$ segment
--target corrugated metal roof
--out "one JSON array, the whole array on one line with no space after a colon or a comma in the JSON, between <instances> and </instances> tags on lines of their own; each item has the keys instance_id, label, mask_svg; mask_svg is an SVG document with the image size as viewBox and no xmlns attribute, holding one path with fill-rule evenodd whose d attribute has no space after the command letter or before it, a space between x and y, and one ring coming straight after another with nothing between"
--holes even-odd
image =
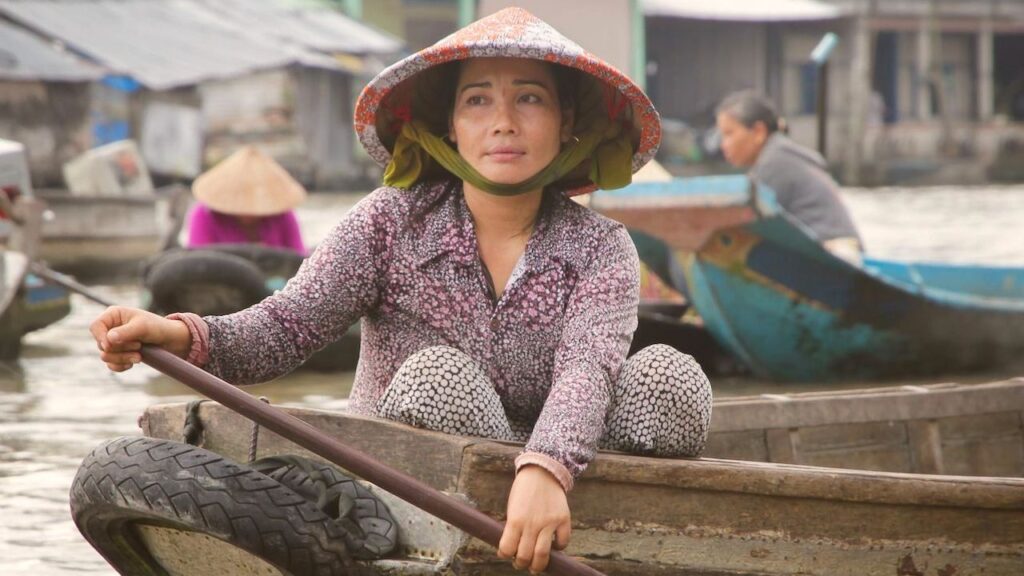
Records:
<instances>
[{"instance_id":1,"label":"corrugated metal roof","mask_svg":"<svg viewBox=\"0 0 1024 576\"><path fill-rule=\"evenodd\" d=\"M0 79L11 80L36 80L66 82L86 82L95 80L103 76L102 69L61 50L49 42L24 29L0 19Z\"/></svg>"},{"instance_id":2,"label":"corrugated metal roof","mask_svg":"<svg viewBox=\"0 0 1024 576\"><path fill-rule=\"evenodd\" d=\"M219 2L202 2L194 0L0 0L0 13L45 35L59 39L75 50L117 73L130 75L149 88L159 90L194 84L207 80L232 77L256 70L279 67L294 63L331 69L345 69L333 58L312 48L325 42L309 40L326 34L321 26L310 24L306 30L298 24L313 16L290 16L279 22L272 2L252 0L237 3L234 11L226 12ZM347 46L392 47L380 38L380 33L333 12L332 17L316 16L338 27L338 17L363 35L349 34ZM281 24L287 33L269 33Z\"/></svg>"},{"instance_id":3,"label":"corrugated metal roof","mask_svg":"<svg viewBox=\"0 0 1024 576\"><path fill-rule=\"evenodd\" d=\"M834 6L813 0L643 0L643 8L646 15L708 20L761 22L833 20L843 16L843 11Z\"/></svg>"},{"instance_id":4,"label":"corrugated metal roof","mask_svg":"<svg viewBox=\"0 0 1024 576\"><path fill-rule=\"evenodd\" d=\"M323 7L309 6L302 7L276 1L228 0L191 0L203 8L220 16L222 22L268 38L275 38L325 53L372 54L386 54L398 52L404 45L401 40L348 17L335 10Z\"/></svg>"},{"instance_id":5,"label":"corrugated metal roof","mask_svg":"<svg viewBox=\"0 0 1024 576\"><path fill-rule=\"evenodd\" d=\"M63 41L74 49L120 73L131 75L150 88L160 90L220 77L231 77L250 70L282 66L290 63L293 58L276 47L235 34L225 33L223 27L206 25L166 2L97 0L83 1L1 0L0 11L19 22Z\"/></svg>"}]
</instances>

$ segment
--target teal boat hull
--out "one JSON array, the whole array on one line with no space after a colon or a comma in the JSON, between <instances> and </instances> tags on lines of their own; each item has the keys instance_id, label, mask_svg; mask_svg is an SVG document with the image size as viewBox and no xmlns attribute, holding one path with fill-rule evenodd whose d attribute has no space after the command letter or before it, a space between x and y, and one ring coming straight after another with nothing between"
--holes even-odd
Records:
<instances>
[{"instance_id":1,"label":"teal boat hull","mask_svg":"<svg viewBox=\"0 0 1024 576\"><path fill-rule=\"evenodd\" d=\"M716 339L760 377L790 381L808 381L915 376L993 369L1017 362L1024 354L1024 269L961 265L925 264L866 258L861 265L852 264L825 250L803 227L777 206L769 189L759 191L759 219L748 224L716 231L696 253L682 256L687 295Z\"/></svg>"}]
</instances>

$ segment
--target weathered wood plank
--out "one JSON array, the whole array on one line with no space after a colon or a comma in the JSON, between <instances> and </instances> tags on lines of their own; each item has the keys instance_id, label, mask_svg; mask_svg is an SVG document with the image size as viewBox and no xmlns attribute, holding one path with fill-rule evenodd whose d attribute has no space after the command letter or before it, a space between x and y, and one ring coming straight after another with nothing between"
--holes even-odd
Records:
<instances>
[{"instance_id":1,"label":"weathered wood plank","mask_svg":"<svg viewBox=\"0 0 1024 576\"><path fill-rule=\"evenodd\" d=\"M960 416L939 420L937 426L940 432L946 472L954 474L984 474L994 476L1024 476L1024 432L1021 425L1021 411L974 416Z\"/></svg>"},{"instance_id":2,"label":"weathered wood plank","mask_svg":"<svg viewBox=\"0 0 1024 576\"><path fill-rule=\"evenodd\" d=\"M799 464L799 434L798 430L794 428L789 429L770 429L765 431L765 435L768 452L768 457L767 461L772 462L791 464Z\"/></svg>"},{"instance_id":3,"label":"weathered wood plank","mask_svg":"<svg viewBox=\"0 0 1024 576\"><path fill-rule=\"evenodd\" d=\"M454 491L458 483L459 466L464 448L481 440L420 430L390 421L309 409L283 407L282 409L345 443L349 446L372 455L383 463L413 476L440 490ZM247 461L250 439L251 421L214 402L203 402L199 414L205 430L201 446L240 462ZM141 421L144 433L148 436L180 440L185 410L185 404L155 405L147 409ZM261 429L259 435L258 458L285 453L311 454L267 429Z\"/></svg>"},{"instance_id":4,"label":"weathered wood plank","mask_svg":"<svg viewBox=\"0 0 1024 576\"><path fill-rule=\"evenodd\" d=\"M907 475L713 460L670 460L601 453L570 494L574 525L572 554L603 560L601 566L624 570L631 565L635 574L659 574L654 568L673 567L681 573L724 573L854 575L891 572L905 558L919 566L953 566L957 573L1018 574L1024 562L1024 480ZM500 517L504 512L516 448L481 443L467 449L460 489L485 511ZM470 561L493 562L489 552L472 546L462 555Z\"/></svg>"},{"instance_id":5,"label":"weathered wood plank","mask_svg":"<svg viewBox=\"0 0 1024 576\"><path fill-rule=\"evenodd\" d=\"M708 441L703 456L717 458L728 458L732 459L763 462L768 461L768 449L764 432L759 430L743 431L714 433L709 435Z\"/></svg>"},{"instance_id":6,"label":"weathered wood plank","mask_svg":"<svg viewBox=\"0 0 1024 576\"><path fill-rule=\"evenodd\" d=\"M715 402L711 427L712 433L743 430L777 428L800 428L834 424L934 419L967 415L1006 412L1008 407L1024 407L1024 378L1016 378L1007 381L969 385L945 384L925 386L892 387L860 390L810 393L778 395L728 398Z\"/></svg>"},{"instance_id":7,"label":"weathered wood plank","mask_svg":"<svg viewBox=\"0 0 1024 576\"><path fill-rule=\"evenodd\" d=\"M941 474L945 472L941 434L937 421L933 420L915 420L907 423L909 438L908 442L912 458L914 462L914 471L919 473L934 474Z\"/></svg>"}]
</instances>

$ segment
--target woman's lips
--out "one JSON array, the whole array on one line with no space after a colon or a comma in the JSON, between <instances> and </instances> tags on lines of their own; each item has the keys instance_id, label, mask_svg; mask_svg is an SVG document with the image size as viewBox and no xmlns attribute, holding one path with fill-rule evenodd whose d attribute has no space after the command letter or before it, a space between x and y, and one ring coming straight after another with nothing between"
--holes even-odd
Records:
<instances>
[{"instance_id":1,"label":"woman's lips","mask_svg":"<svg viewBox=\"0 0 1024 576\"><path fill-rule=\"evenodd\" d=\"M525 155L525 151L515 148L496 148L487 152L487 157L493 161L501 163L513 162Z\"/></svg>"}]
</instances>

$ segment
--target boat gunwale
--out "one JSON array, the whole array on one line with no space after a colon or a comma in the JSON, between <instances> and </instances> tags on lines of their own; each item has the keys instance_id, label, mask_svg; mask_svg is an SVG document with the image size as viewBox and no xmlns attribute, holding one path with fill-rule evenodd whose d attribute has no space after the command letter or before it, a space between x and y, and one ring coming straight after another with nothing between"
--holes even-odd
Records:
<instances>
[{"instance_id":1,"label":"boat gunwale","mask_svg":"<svg viewBox=\"0 0 1024 576\"><path fill-rule=\"evenodd\" d=\"M966 385L950 383L918 386L911 385L841 391L830 391L733 397L715 401L714 409L743 415L716 419L713 411L711 426L711 433L764 429L795 428L876 422L901 422L1019 411L1024 407L1024 378L1018 377L1000 381ZM856 410L849 411L837 422L829 404L852 403Z\"/></svg>"},{"instance_id":2,"label":"boat gunwale","mask_svg":"<svg viewBox=\"0 0 1024 576\"><path fill-rule=\"evenodd\" d=\"M671 488L721 492L733 492L807 499L824 499L855 503L920 506L973 507L992 509L1024 510L1024 478L937 475L830 468L814 466L706 458L656 458L605 451L600 451L589 467L577 481L577 485L604 482L642 484ZM473 470L507 473L510 482L513 477L514 459L522 450L521 444L479 438L455 436L415 428L395 422L369 417L304 407L282 407L285 411L304 420L314 416L349 420L361 425L384 430L394 433L426 436L461 451L463 461L454 464L460 486ZM147 409L144 418L151 418L159 407L165 419L172 411L183 418L185 403L155 405ZM218 404L208 401L202 409L210 410L231 411ZM468 461L475 463L467 469Z\"/></svg>"}]
</instances>

